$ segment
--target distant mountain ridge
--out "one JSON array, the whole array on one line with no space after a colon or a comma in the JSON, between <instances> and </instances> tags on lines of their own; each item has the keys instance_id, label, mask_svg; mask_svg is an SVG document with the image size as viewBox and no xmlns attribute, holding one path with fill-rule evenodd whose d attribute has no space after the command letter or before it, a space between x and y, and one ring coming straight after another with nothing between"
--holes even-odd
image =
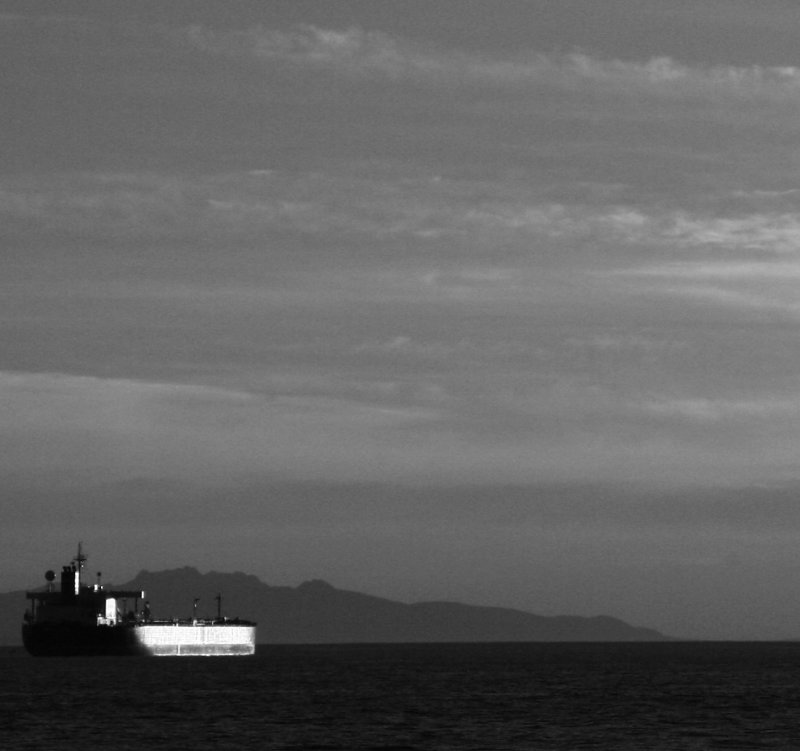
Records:
<instances>
[{"instance_id":1,"label":"distant mountain ridge","mask_svg":"<svg viewBox=\"0 0 800 751\"><path fill-rule=\"evenodd\" d=\"M337 588L322 580L307 581L296 587L267 585L254 576L240 572L228 573L211 572L203 574L191 566L157 572L142 570L132 580L112 587L129 590L145 590L154 618L191 617L195 598L199 598L197 614L202 617L216 615L218 593L222 596L222 614L231 617L239 617L258 621L258 643L289 644L312 643L543 641L662 641L669 638L655 630L633 626L613 617L541 616L519 610L439 601L408 604ZM13 645L20 643L20 626L26 603L23 592L0 594L0 644Z\"/></svg>"}]
</instances>

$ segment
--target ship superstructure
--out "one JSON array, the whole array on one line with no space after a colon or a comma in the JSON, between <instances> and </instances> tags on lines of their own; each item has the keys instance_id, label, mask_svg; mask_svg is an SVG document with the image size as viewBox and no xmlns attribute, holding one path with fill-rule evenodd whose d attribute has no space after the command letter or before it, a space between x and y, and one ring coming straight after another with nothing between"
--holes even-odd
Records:
<instances>
[{"instance_id":1,"label":"ship superstructure","mask_svg":"<svg viewBox=\"0 0 800 751\"><path fill-rule=\"evenodd\" d=\"M196 600L192 619L151 619L150 607L142 590L105 590L99 573L94 585L83 585L82 572L86 558L79 543L77 556L62 569L58 588L54 583L57 575L51 570L46 573L47 586L45 590L25 592L31 605L25 614L22 632L24 646L31 654L39 656L100 655L205 656L252 655L255 651L256 624L249 621L224 618L221 613L221 595L217 596L218 609L217 618L201 619L196 617Z\"/></svg>"}]
</instances>

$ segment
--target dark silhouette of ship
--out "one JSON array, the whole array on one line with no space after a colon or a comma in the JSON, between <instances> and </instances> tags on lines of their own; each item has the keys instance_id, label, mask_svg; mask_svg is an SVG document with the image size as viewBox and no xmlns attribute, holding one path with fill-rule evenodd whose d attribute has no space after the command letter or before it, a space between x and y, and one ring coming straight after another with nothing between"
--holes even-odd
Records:
<instances>
[{"instance_id":1,"label":"dark silhouette of ship","mask_svg":"<svg viewBox=\"0 0 800 751\"><path fill-rule=\"evenodd\" d=\"M62 567L59 588L54 583L57 575L51 570L46 573L46 589L26 592L30 607L25 613L22 631L23 643L28 652L37 656L137 655L148 656L216 656L253 655L255 650L256 624L249 621L222 617L222 595L217 596L217 617L209 619L196 618L198 600L194 599L193 618L161 620L151 618L150 606L143 590L106 590L101 583L99 573L95 585L85 585L82 581L82 570L87 559L79 542L77 555L70 564Z\"/></svg>"}]
</instances>

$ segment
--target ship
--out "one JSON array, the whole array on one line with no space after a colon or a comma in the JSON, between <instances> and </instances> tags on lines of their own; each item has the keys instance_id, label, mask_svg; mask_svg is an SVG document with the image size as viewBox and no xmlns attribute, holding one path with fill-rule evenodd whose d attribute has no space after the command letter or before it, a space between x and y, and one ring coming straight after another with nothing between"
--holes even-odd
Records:
<instances>
[{"instance_id":1,"label":"ship","mask_svg":"<svg viewBox=\"0 0 800 751\"><path fill-rule=\"evenodd\" d=\"M77 555L69 565L63 566L57 585L55 572L49 569L44 576L47 583L44 589L25 592L29 605L24 615L22 633L24 647L33 656L242 656L255 654L256 623L238 618L230 619L222 615L222 595L217 595L217 616L212 618L197 618L198 599L194 598L192 618L153 619L144 590L122 590L106 589L101 582L101 575L97 574L97 582L91 585L82 583L82 572L87 558L79 542Z\"/></svg>"}]
</instances>

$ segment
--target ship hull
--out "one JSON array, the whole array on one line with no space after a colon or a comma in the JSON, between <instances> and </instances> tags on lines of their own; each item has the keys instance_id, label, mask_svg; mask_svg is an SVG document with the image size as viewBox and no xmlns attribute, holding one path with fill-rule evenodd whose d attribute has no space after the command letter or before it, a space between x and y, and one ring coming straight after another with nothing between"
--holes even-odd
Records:
<instances>
[{"instance_id":1,"label":"ship hull","mask_svg":"<svg viewBox=\"0 0 800 751\"><path fill-rule=\"evenodd\" d=\"M34 656L110 656L135 655L139 653L131 628L126 626L98 626L75 623L46 623L23 624L22 633L23 643L27 651Z\"/></svg>"},{"instance_id":2,"label":"ship hull","mask_svg":"<svg viewBox=\"0 0 800 751\"><path fill-rule=\"evenodd\" d=\"M242 656L255 654L255 625L247 623L199 624L189 622L167 623L142 623L108 626L71 623L42 623L24 624L22 632L23 644L29 653L36 656Z\"/></svg>"},{"instance_id":3,"label":"ship hull","mask_svg":"<svg viewBox=\"0 0 800 751\"><path fill-rule=\"evenodd\" d=\"M153 656L233 656L252 655L255 650L255 626L251 624L198 625L177 623L179 624L143 624L132 627L137 653Z\"/></svg>"}]
</instances>

